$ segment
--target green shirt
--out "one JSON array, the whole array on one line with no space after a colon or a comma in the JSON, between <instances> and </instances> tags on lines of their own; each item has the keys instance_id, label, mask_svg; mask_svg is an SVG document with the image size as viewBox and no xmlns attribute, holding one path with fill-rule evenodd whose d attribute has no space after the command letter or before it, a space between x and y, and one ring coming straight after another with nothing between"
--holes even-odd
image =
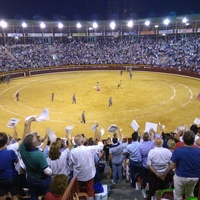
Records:
<instances>
[{"instance_id":1,"label":"green shirt","mask_svg":"<svg viewBox=\"0 0 200 200\"><path fill-rule=\"evenodd\" d=\"M23 161L26 167L26 170L28 178L36 180L44 179L46 176L43 171L44 169L48 167L48 162L47 164L46 158L44 154L41 150L37 149L29 151L26 150L24 145L23 142L20 148L20 153Z\"/></svg>"}]
</instances>

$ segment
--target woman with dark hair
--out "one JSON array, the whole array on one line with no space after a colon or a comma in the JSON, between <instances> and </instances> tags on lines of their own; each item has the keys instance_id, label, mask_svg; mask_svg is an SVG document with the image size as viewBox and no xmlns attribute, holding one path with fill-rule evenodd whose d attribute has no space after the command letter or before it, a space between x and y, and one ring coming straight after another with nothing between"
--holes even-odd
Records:
<instances>
[{"instance_id":1,"label":"woman with dark hair","mask_svg":"<svg viewBox=\"0 0 200 200\"><path fill-rule=\"evenodd\" d=\"M50 185L50 192L47 193L45 197L45 200L61 200L64 193L68 185L68 177L64 174L59 174L54 176Z\"/></svg>"}]
</instances>

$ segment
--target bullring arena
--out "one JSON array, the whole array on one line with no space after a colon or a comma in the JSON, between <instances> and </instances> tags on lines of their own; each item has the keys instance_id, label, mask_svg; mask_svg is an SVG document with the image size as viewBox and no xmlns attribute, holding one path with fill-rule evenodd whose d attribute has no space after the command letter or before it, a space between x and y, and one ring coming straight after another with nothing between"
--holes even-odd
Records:
<instances>
[{"instance_id":1,"label":"bullring arena","mask_svg":"<svg viewBox=\"0 0 200 200\"><path fill-rule=\"evenodd\" d=\"M99 28L93 28L92 23L83 21L79 28L71 21L63 22L62 28L55 22L44 22L40 24L36 21L21 22L16 20L1 21L2 29L0 33L0 75L1 79L0 88L0 127L11 135L13 130L6 126L11 117L21 120L17 125L18 135L22 136L24 121L26 117L33 115L39 115L44 108L49 108L49 120L38 123L33 123L32 130L37 130L42 137L47 127L51 128L57 136L65 137L65 126L75 126L71 134L84 133L89 137L93 135L92 126L96 121L105 130L104 139L111 135L107 130L111 124L115 124L122 129L125 136L130 137L133 130L130 124L133 119L139 124L141 132L143 133L146 121L166 126L164 132L172 132L182 125L188 127L193 123L195 118L200 118L200 103L197 99L200 89L199 79L200 75L199 35L200 29L198 21L199 15L189 18L189 25L184 25L181 17L173 18L168 25L163 24L161 17L153 19L148 27L144 26L144 20L133 21L134 26L130 27L126 20L118 20L115 29L109 28L108 21L99 21ZM85 110L86 124L81 123L81 114ZM77 104L72 104L72 94L76 94ZM113 105L108 107L109 97L112 97ZM19 101L16 100L16 95L19 91ZM54 93L54 101L52 102L52 93ZM99 82L99 90L95 87ZM118 89L118 84L121 79L121 84ZM120 70L124 71L121 77Z\"/></svg>"},{"instance_id":2,"label":"bullring arena","mask_svg":"<svg viewBox=\"0 0 200 200\"><path fill-rule=\"evenodd\" d=\"M37 130L42 137L45 133L46 126L54 131L58 137L65 137L65 126L74 125L73 134L83 133L89 136L94 136L91 127L96 121L106 130L102 138L106 138L111 135L107 130L111 124L115 124L122 128L125 136L129 137L133 131L130 125L131 121L135 119L143 131L146 122L160 123L165 125L165 132L169 132L174 131L177 127L185 125L188 127L192 124L195 118L200 116L200 102L196 99L199 92L200 84L199 79L175 74L146 71L133 70L133 77L130 81L129 73L124 66L122 77L119 70L95 70L72 71L57 73L37 75L23 78L12 79L9 84L0 84L0 111L1 117L0 126L5 131L12 134L12 130L6 126L10 118L16 118L20 120L17 129L20 137L23 131L23 124L26 117L33 115L39 115L44 108L49 108L50 119L47 121L33 123L32 130ZM80 123L82 111L85 111L86 120L86 124ZM108 107L108 99L112 95L113 103L112 107ZM75 92L77 103L72 105L72 96ZM20 92L19 101L16 102L15 93ZM96 91L96 83L98 80L100 91ZM121 88L116 87L120 79L122 82ZM54 102L51 101L51 94L55 93Z\"/></svg>"}]
</instances>

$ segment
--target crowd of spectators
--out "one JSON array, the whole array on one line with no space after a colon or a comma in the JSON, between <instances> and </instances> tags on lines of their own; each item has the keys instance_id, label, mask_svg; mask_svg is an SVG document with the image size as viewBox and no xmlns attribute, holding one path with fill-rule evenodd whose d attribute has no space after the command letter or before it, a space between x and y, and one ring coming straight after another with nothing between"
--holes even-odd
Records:
<instances>
[{"instance_id":1,"label":"crowd of spectators","mask_svg":"<svg viewBox=\"0 0 200 200\"><path fill-rule=\"evenodd\" d=\"M26 195L30 195L31 200L36 200L41 195L47 195L46 200L50 198L53 200L61 200L64 192L73 175L77 175L79 189L84 187L90 198L93 199L95 195L94 185L100 182L98 164L100 159L105 159L107 164L110 168L109 178L112 184L121 184L123 180L123 171L130 175L126 177L126 184L130 183L130 187L134 190L138 190L138 175L141 175L143 181L141 188L143 194L148 196L148 200L155 195L156 190L169 188L170 187L174 188L175 200L182 200L183 194L186 198L194 195L194 189L200 177L200 129L196 124L192 124L188 130L180 130L176 133L164 133L161 125L158 131L151 129L147 132L142 133L141 130L134 131L130 138L124 138L122 130L117 127L112 137L104 141L104 148L102 141L98 123L94 124L94 137L87 139L84 134L76 134L73 139L70 132L66 131L66 138L58 138L52 137L51 131L47 129L43 139L37 132L31 130L31 125L35 120L33 116L25 121L23 137L19 139L17 134L16 127L14 127L14 133L12 137L3 132L0 132L0 198L4 200L9 193L13 199L18 199L18 194L26 188ZM61 182L65 182L62 186L57 183ZM129 166L125 167L124 162ZM147 189L150 192L146 194Z\"/></svg>"},{"instance_id":2,"label":"crowd of spectators","mask_svg":"<svg viewBox=\"0 0 200 200\"><path fill-rule=\"evenodd\" d=\"M0 71L5 71L18 69L22 69L46 67L57 66L78 65L116 64L148 65L152 67L171 68L178 70L187 70L195 72L199 74L200 72L200 58L199 54L200 42L198 37L194 36L179 37L181 38L170 37L166 39L165 37L153 38L144 37L136 38L125 37L123 38L103 38L92 41L82 40L78 38L69 39L67 43L61 43L56 41L51 45L39 43L29 44L24 45L16 44L14 45L8 44L4 46L0 46L1 49L0 54Z\"/></svg>"}]
</instances>

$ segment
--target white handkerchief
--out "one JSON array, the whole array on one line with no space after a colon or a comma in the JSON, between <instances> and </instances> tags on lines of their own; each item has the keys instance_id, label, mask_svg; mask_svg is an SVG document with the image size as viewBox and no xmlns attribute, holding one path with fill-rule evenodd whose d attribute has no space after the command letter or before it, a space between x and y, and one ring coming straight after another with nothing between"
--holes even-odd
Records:
<instances>
[{"instance_id":1,"label":"white handkerchief","mask_svg":"<svg viewBox=\"0 0 200 200\"><path fill-rule=\"evenodd\" d=\"M51 142L55 142L57 137L56 137L55 133L51 130L50 129L48 133L49 139Z\"/></svg>"},{"instance_id":2,"label":"white handkerchief","mask_svg":"<svg viewBox=\"0 0 200 200\"><path fill-rule=\"evenodd\" d=\"M107 131L110 132L115 132L117 129L117 125L112 124L108 129Z\"/></svg>"},{"instance_id":3,"label":"white handkerchief","mask_svg":"<svg viewBox=\"0 0 200 200\"><path fill-rule=\"evenodd\" d=\"M49 109L47 108L45 108L37 118L36 116L36 121L38 122L46 120L49 120Z\"/></svg>"},{"instance_id":4,"label":"white handkerchief","mask_svg":"<svg viewBox=\"0 0 200 200\"><path fill-rule=\"evenodd\" d=\"M131 127L135 130L133 131L137 131L139 127L138 122L137 124L136 120L132 120L131 125L130 123Z\"/></svg>"},{"instance_id":5,"label":"white handkerchief","mask_svg":"<svg viewBox=\"0 0 200 200\"><path fill-rule=\"evenodd\" d=\"M156 132L157 132L157 128L158 124L149 122L146 122L145 127L145 132L149 132L150 129L152 129Z\"/></svg>"},{"instance_id":6,"label":"white handkerchief","mask_svg":"<svg viewBox=\"0 0 200 200\"><path fill-rule=\"evenodd\" d=\"M200 118L195 118L194 123L194 124L199 125L200 123Z\"/></svg>"},{"instance_id":7,"label":"white handkerchief","mask_svg":"<svg viewBox=\"0 0 200 200\"><path fill-rule=\"evenodd\" d=\"M15 118L11 118L8 123L7 126L7 127L12 128L14 128L14 125L15 127L20 120Z\"/></svg>"},{"instance_id":8,"label":"white handkerchief","mask_svg":"<svg viewBox=\"0 0 200 200\"><path fill-rule=\"evenodd\" d=\"M104 135L105 131L103 127L101 127L100 130L101 135Z\"/></svg>"}]
</instances>

